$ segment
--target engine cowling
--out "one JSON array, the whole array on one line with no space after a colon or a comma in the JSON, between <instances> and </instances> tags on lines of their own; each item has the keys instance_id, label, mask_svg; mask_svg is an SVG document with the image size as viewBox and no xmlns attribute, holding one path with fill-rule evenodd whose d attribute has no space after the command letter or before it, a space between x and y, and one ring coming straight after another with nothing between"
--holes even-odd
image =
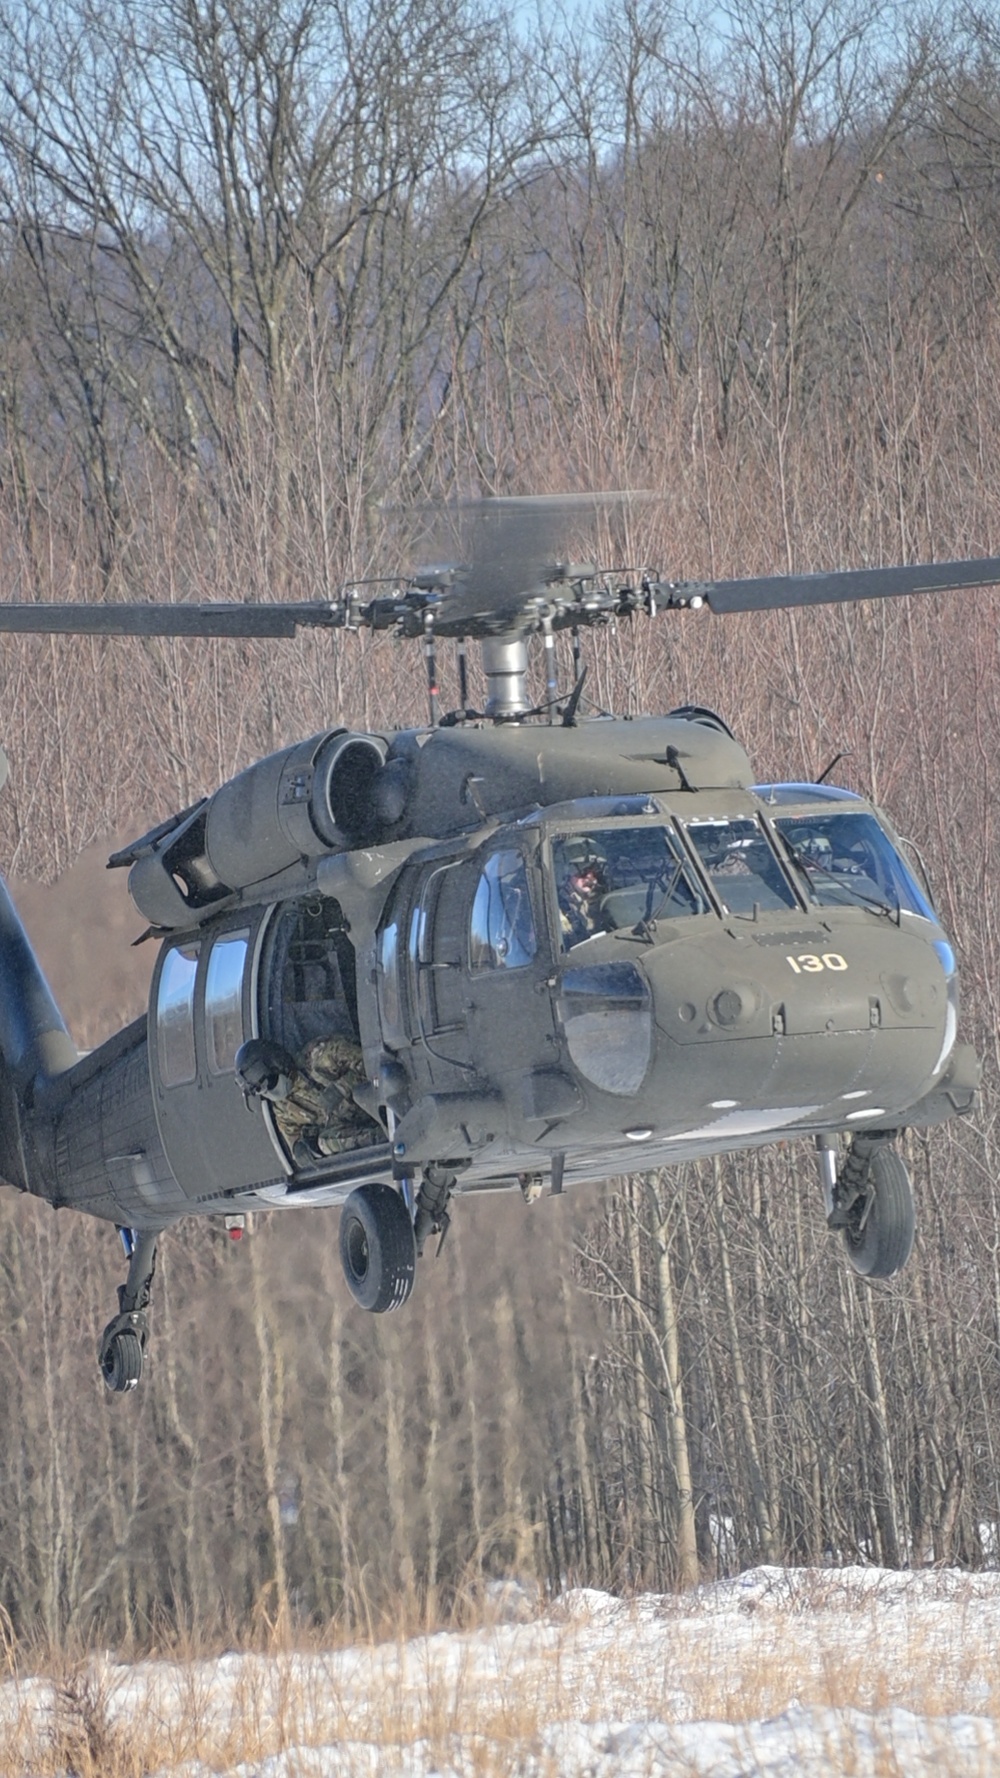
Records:
<instances>
[{"instance_id":1,"label":"engine cowling","mask_svg":"<svg viewBox=\"0 0 1000 1778\"><path fill-rule=\"evenodd\" d=\"M208 801L204 853L217 878L235 889L280 871L300 856L317 857L332 849L361 843L370 835L374 785L387 752L386 743L379 738L340 730L317 736L259 762L222 786Z\"/></svg>"},{"instance_id":2,"label":"engine cowling","mask_svg":"<svg viewBox=\"0 0 1000 1778\"><path fill-rule=\"evenodd\" d=\"M375 789L389 747L382 737L338 729L316 735L252 765L165 829L158 829L129 849L129 890L139 911L156 926L170 928L192 924L192 916L234 892L265 881L300 861L364 843L374 836L377 802Z\"/></svg>"}]
</instances>

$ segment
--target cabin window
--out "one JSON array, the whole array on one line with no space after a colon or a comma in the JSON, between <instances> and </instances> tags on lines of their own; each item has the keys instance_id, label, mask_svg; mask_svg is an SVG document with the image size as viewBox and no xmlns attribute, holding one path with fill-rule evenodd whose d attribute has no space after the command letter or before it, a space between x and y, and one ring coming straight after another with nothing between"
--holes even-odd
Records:
<instances>
[{"instance_id":1,"label":"cabin window","mask_svg":"<svg viewBox=\"0 0 1000 1778\"><path fill-rule=\"evenodd\" d=\"M168 951L162 964L158 987L156 1017L159 1071L163 1085L169 1087L193 1081L197 1077L194 1030L194 997L199 949L197 944L177 946Z\"/></svg>"},{"instance_id":2,"label":"cabin window","mask_svg":"<svg viewBox=\"0 0 1000 1778\"><path fill-rule=\"evenodd\" d=\"M470 961L473 968L519 968L531 963L537 952L537 938L531 905L524 857L517 849L498 851L489 858L480 876L473 901L470 924Z\"/></svg>"},{"instance_id":3,"label":"cabin window","mask_svg":"<svg viewBox=\"0 0 1000 1778\"><path fill-rule=\"evenodd\" d=\"M229 1072L234 1066L236 1053L243 1040L242 987L248 948L249 930L241 930L217 938L209 955L205 992L205 1023L208 1064L211 1071L218 1074Z\"/></svg>"}]
</instances>

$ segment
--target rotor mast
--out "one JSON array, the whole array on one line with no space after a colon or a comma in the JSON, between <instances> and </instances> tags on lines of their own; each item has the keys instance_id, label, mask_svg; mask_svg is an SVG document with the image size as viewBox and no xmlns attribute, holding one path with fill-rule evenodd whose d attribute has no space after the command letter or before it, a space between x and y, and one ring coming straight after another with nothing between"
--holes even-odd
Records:
<instances>
[{"instance_id":1,"label":"rotor mast","mask_svg":"<svg viewBox=\"0 0 1000 1778\"><path fill-rule=\"evenodd\" d=\"M482 637L481 642L481 659L488 692L483 714L497 723L523 717L530 709L527 691L528 654L526 636L522 633L513 632L503 635Z\"/></svg>"}]
</instances>

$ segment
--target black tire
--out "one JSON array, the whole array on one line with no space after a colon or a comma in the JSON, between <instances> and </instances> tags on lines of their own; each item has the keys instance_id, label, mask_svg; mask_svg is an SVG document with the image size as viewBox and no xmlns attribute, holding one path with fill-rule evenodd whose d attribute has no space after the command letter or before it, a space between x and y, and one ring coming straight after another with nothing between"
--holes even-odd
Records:
<instances>
[{"instance_id":1,"label":"black tire","mask_svg":"<svg viewBox=\"0 0 1000 1778\"><path fill-rule=\"evenodd\" d=\"M135 1388L141 1377L143 1365L143 1353L141 1341L136 1333L128 1329L124 1329L115 1335L108 1344L101 1361L101 1369L105 1384L110 1392L123 1392Z\"/></svg>"},{"instance_id":2,"label":"black tire","mask_svg":"<svg viewBox=\"0 0 1000 1778\"><path fill-rule=\"evenodd\" d=\"M414 1282L416 1258L414 1231L410 1213L400 1194L386 1184L372 1183L355 1188L341 1210L339 1241L341 1260L349 1289L360 1306L375 1314L399 1309L409 1296Z\"/></svg>"},{"instance_id":3,"label":"black tire","mask_svg":"<svg viewBox=\"0 0 1000 1778\"><path fill-rule=\"evenodd\" d=\"M900 1155L888 1146L875 1150L871 1164L870 1187L875 1197L861 1199L852 1207L851 1220L843 1231L851 1266L860 1274L869 1278L888 1278L900 1270L909 1258L915 1236L915 1210L908 1171ZM870 1206L863 1228L860 1224L869 1201Z\"/></svg>"}]
</instances>

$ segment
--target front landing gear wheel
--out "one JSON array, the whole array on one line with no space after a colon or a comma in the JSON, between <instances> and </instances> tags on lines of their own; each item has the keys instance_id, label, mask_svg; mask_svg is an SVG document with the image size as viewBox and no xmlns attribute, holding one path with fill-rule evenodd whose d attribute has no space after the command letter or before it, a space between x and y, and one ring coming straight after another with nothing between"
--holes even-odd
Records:
<instances>
[{"instance_id":1,"label":"front landing gear wheel","mask_svg":"<svg viewBox=\"0 0 1000 1778\"><path fill-rule=\"evenodd\" d=\"M871 1158L868 1186L849 1208L844 1237L851 1265L859 1273L870 1278L887 1278L901 1269L909 1258L915 1236L915 1213L909 1176L904 1161L894 1149L884 1146L876 1149Z\"/></svg>"},{"instance_id":2,"label":"front landing gear wheel","mask_svg":"<svg viewBox=\"0 0 1000 1778\"><path fill-rule=\"evenodd\" d=\"M402 1196L389 1185L370 1183L356 1188L345 1201L341 1214L339 1240L341 1260L349 1289L361 1307L376 1314L398 1309L408 1298L414 1282L416 1253L413 1223Z\"/></svg>"},{"instance_id":3,"label":"front landing gear wheel","mask_svg":"<svg viewBox=\"0 0 1000 1778\"><path fill-rule=\"evenodd\" d=\"M101 1354L100 1365L103 1378L109 1391L117 1393L135 1389L141 1377L143 1362L143 1347L139 1336L133 1329L122 1329L106 1341Z\"/></svg>"}]
</instances>

